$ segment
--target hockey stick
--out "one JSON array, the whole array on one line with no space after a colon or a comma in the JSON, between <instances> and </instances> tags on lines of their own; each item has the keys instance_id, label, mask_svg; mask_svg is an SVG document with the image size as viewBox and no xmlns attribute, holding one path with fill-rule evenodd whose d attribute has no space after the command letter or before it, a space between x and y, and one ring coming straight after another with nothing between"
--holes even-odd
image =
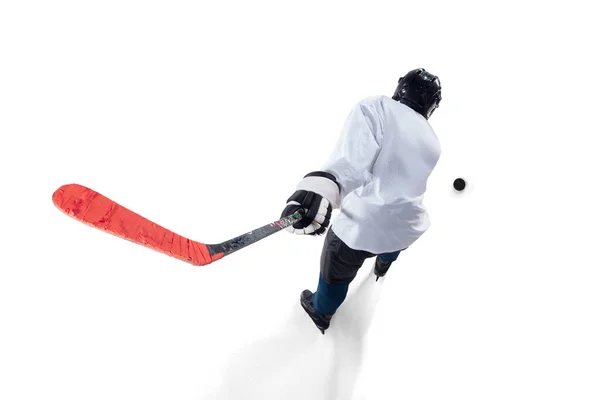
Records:
<instances>
[{"instance_id":1,"label":"hockey stick","mask_svg":"<svg viewBox=\"0 0 600 400\"><path fill-rule=\"evenodd\" d=\"M303 212L299 211L255 230L218 244L206 244L185 238L139 215L91 189L77 184L68 184L61 187L54 192L52 198L54 203L59 210L78 221L121 238L125 239L197 266L207 265L245 247L263 239L299 221L303 216Z\"/></svg>"}]
</instances>

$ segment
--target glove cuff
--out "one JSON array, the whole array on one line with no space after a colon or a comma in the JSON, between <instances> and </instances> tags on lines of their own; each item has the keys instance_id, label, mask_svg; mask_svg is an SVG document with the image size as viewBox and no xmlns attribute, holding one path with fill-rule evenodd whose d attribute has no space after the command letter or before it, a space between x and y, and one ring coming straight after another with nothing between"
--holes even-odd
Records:
<instances>
[{"instance_id":1,"label":"glove cuff","mask_svg":"<svg viewBox=\"0 0 600 400\"><path fill-rule=\"evenodd\" d=\"M301 182L297 185L296 190L303 190L316 193L326 199L334 209L339 208L341 202L339 185L336 180L335 176L329 173L321 171L316 171L307 174Z\"/></svg>"}]
</instances>

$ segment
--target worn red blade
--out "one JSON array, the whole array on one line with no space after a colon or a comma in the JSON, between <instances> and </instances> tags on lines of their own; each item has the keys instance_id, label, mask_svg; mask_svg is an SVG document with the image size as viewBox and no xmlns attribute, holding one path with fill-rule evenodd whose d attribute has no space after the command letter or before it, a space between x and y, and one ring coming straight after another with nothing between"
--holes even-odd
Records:
<instances>
[{"instance_id":1,"label":"worn red blade","mask_svg":"<svg viewBox=\"0 0 600 400\"><path fill-rule=\"evenodd\" d=\"M208 248L205 244L185 238L139 215L97 192L86 187L76 184L68 184L61 187L54 192L52 199L57 208L78 221L119 237L133 242L191 264L199 266L206 265L223 257L223 252L212 255Z\"/></svg>"}]
</instances>

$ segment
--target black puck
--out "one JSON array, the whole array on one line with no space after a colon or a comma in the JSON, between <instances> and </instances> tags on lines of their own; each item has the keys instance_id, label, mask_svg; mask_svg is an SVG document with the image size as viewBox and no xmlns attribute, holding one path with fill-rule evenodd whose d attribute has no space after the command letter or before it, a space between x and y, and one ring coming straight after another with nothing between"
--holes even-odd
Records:
<instances>
[{"instance_id":1,"label":"black puck","mask_svg":"<svg viewBox=\"0 0 600 400\"><path fill-rule=\"evenodd\" d=\"M453 186L456 191L462 191L465 189L466 185L466 184L465 180L461 178L454 179Z\"/></svg>"}]
</instances>

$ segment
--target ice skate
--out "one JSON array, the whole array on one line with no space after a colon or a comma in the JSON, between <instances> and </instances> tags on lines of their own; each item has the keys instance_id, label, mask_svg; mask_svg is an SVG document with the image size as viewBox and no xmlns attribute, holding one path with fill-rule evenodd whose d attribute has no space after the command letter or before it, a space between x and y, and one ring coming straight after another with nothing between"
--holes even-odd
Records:
<instances>
[{"instance_id":1,"label":"ice skate","mask_svg":"<svg viewBox=\"0 0 600 400\"><path fill-rule=\"evenodd\" d=\"M376 280L377 282L380 277L384 277L388 271L392 263L391 261L387 261L380 259L382 258L377 257L375 264L374 272L377 277Z\"/></svg>"},{"instance_id":2,"label":"ice skate","mask_svg":"<svg viewBox=\"0 0 600 400\"><path fill-rule=\"evenodd\" d=\"M301 295L300 301L303 308L306 312L311 318L319 330L324 334L325 330L329 328L332 315L322 315L316 312L313 306L312 301L313 293L309 290L304 290Z\"/></svg>"}]
</instances>

